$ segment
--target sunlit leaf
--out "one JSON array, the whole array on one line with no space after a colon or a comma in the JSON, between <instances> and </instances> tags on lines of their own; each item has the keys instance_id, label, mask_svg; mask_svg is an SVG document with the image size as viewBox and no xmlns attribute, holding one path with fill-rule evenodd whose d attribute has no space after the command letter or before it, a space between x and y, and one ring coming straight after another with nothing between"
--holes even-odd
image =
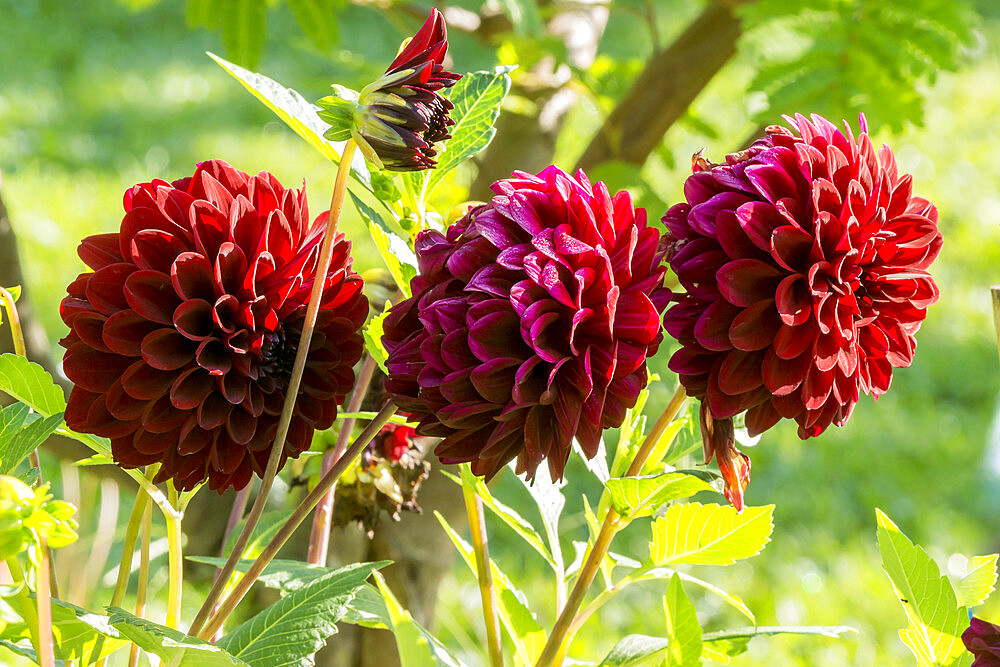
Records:
<instances>
[{"instance_id":1,"label":"sunlit leaf","mask_svg":"<svg viewBox=\"0 0 1000 667\"><path fill-rule=\"evenodd\" d=\"M54 648L55 657L61 660L76 660L93 659L109 655L127 642L119 636L118 631L111 625L107 616L92 612L67 602L53 598L51 602ZM5 595L4 602L22 618L37 618L37 609L34 595L26 599ZM25 622L7 623L2 636L8 640L15 642L22 638L30 637L29 627ZM92 656L100 641L101 648L97 655Z\"/></svg>"},{"instance_id":2,"label":"sunlit leaf","mask_svg":"<svg viewBox=\"0 0 1000 667\"><path fill-rule=\"evenodd\" d=\"M221 28L223 42L230 57L251 68L256 66L259 60L265 38L266 26L265 3L258 0L218 0L217 4L219 11L225 13L217 23Z\"/></svg>"},{"instance_id":3,"label":"sunlit leaf","mask_svg":"<svg viewBox=\"0 0 1000 667\"><path fill-rule=\"evenodd\" d=\"M741 514L731 507L712 504L689 503L671 506L664 514L653 522L653 537L650 547L651 561L658 566L682 563L709 565L726 565L758 554L768 542L773 529L772 514L774 506L747 507Z\"/></svg>"},{"instance_id":4,"label":"sunlit leaf","mask_svg":"<svg viewBox=\"0 0 1000 667\"><path fill-rule=\"evenodd\" d=\"M960 637L968 624L968 611L959 605L955 592L947 578L942 575L937 565L922 548L913 544L885 514L876 509L878 543L884 568L899 598L909 622L908 627L900 631L900 638L913 652L921 666L949 665L966 651Z\"/></svg>"},{"instance_id":5,"label":"sunlit leaf","mask_svg":"<svg viewBox=\"0 0 1000 667\"><path fill-rule=\"evenodd\" d=\"M449 653L442 643L416 622L410 614L403 608L387 586L380 574L376 572L373 577L383 598L393 633L395 637L402 667L466 667L463 663Z\"/></svg>"},{"instance_id":6,"label":"sunlit leaf","mask_svg":"<svg viewBox=\"0 0 1000 667\"><path fill-rule=\"evenodd\" d=\"M47 417L31 420L22 420L22 422L29 421L26 426L15 433L11 437L7 437L6 428L0 435L0 474L9 474L30 454L40 445L62 424L63 418L62 413L57 413ZM9 406L4 411L8 410L17 406Z\"/></svg>"},{"instance_id":7,"label":"sunlit leaf","mask_svg":"<svg viewBox=\"0 0 1000 667\"><path fill-rule=\"evenodd\" d=\"M0 391L27 405L41 415L46 417L65 411L66 403L62 390L57 386L49 373L39 365L24 358L10 353L0 354Z\"/></svg>"},{"instance_id":8,"label":"sunlit leaf","mask_svg":"<svg viewBox=\"0 0 1000 667\"><path fill-rule=\"evenodd\" d=\"M990 554L983 556L975 556L968 559L965 568L965 574L955 583L955 588L958 604L963 606L974 607L983 603L994 589L997 579L997 566L998 554Z\"/></svg>"},{"instance_id":9,"label":"sunlit leaf","mask_svg":"<svg viewBox=\"0 0 1000 667\"><path fill-rule=\"evenodd\" d=\"M668 667L693 667L701 664L702 646L702 629L697 619L696 610L684 590L679 577L676 574L670 579L664 601L667 628L666 636L670 643L666 650L666 663Z\"/></svg>"},{"instance_id":10,"label":"sunlit leaf","mask_svg":"<svg viewBox=\"0 0 1000 667\"><path fill-rule=\"evenodd\" d=\"M380 214L355 195L350 193L355 206L368 225L369 231L386 266L397 285L406 297L411 296L410 287L410 280L417 274L417 260L413 251L405 240L394 232Z\"/></svg>"},{"instance_id":11,"label":"sunlit leaf","mask_svg":"<svg viewBox=\"0 0 1000 667\"><path fill-rule=\"evenodd\" d=\"M638 664L648 658L666 649L670 642L664 638L641 635L628 635L618 642L601 663L599 667L624 667Z\"/></svg>"},{"instance_id":12,"label":"sunlit leaf","mask_svg":"<svg viewBox=\"0 0 1000 667\"><path fill-rule=\"evenodd\" d=\"M123 635L142 649L161 658L168 665L183 665L183 667L242 667L248 664L235 657L219 646L195 637L189 636L180 631L138 617L122 609L115 607L109 607L110 623Z\"/></svg>"},{"instance_id":13,"label":"sunlit leaf","mask_svg":"<svg viewBox=\"0 0 1000 667\"><path fill-rule=\"evenodd\" d=\"M388 371L386 365L388 354L382 342L382 337L384 333L383 326L384 321L388 314L391 304L387 301L381 314L374 316L368 323L363 330L363 334L366 350L376 362L383 373L388 375Z\"/></svg>"},{"instance_id":14,"label":"sunlit leaf","mask_svg":"<svg viewBox=\"0 0 1000 667\"><path fill-rule=\"evenodd\" d=\"M761 636L786 635L807 635L837 638L844 634L851 633L857 633L857 630L848 626L758 626L752 627L729 629L715 632L705 633L702 638L704 647L705 656L710 657L714 652L723 656L734 656L745 652L750 639Z\"/></svg>"},{"instance_id":15,"label":"sunlit leaf","mask_svg":"<svg viewBox=\"0 0 1000 667\"><path fill-rule=\"evenodd\" d=\"M632 519L652 514L660 507L671 501L692 496L702 491L714 491L713 487L698 477L680 472L671 472L653 476L614 478L609 480L606 485L612 504L617 512L627 519Z\"/></svg>"}]
</instances>

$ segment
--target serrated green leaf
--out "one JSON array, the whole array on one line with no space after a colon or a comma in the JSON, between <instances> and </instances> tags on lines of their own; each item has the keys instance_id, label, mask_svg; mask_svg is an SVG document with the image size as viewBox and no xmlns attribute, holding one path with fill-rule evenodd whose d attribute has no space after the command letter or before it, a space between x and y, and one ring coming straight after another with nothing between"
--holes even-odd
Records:
<instances>
[{"instance_id":1,"label":"serrated green leaf","mask_svg":"<svg viewBox=\"0 0 1000 667\"><path fill-rule=\"evenodd\" d=\"M449 116L456 122L451 128L451 137L444 145L438 156L436 168L429 173L426 194L430 194L446 175L460 164L472 157L488 146L496 132L494 125L499 115L502 103L510 88L511 82L509 74L515 67L501 66L492 71L478 71L465 74L446 94L454 106Z\"/></svg>"},{"instance_id":2,"label":"serrated green leaf","mask_svg":"<svg viewBox=\"0 0 1000 667\"><path fill-rule=\"evenodd\" d=\"M49 373L39 365L24 358L10 353L5 353L0 356L0 390L46 417L65 411L66 403L62 390L57 386Z\"/></svg>"},{"instance_id":3,"label":"serrated green leaf","mask_svg":"<svg viewBox=\"0 0 1000 667\"><path fill-rule=\"evenodd\" d=\"M64 661L90 659L98 642L103 641L101 651L93 659L109 655L127 642L119 636L118 631L110 624L107 616L95 613L61 600L53 598L51 602L52 625L55 657ZM4 600L22 618L37 618L37 608L34 594L26 599L15 597L8 597ZM28 627L25 623L10 623L4 629L3 635L5 639L15 641L31 636Z\"/></svg>"},{"instance_id":4,"label":"serrated green leaf","mask_svg":"<svg viewBox=\"0 0 1000 667\"><path fill-rule=\"evenodd\" d=\"M366 350L376 362L383 373L388 375L388 371L386 365L388 354L382 342L382 337L384 333L383 324L385 319L388 315L391 306L391 302L387 301L381 314L374 316L365 327L363 330L363 334Z\"/></svg>"},{"instance_id":5,"label":"serrated green leaf","mask_svg":"<svg viewBox=\"0 0 1000 667\"><path fill-rule=\"evenodd\" d=\"M921 666L951 665L965 650L960 637L968 624L968 614L966 608L959 606L955 592L947 578L942 575L937 565L922 548L913 544L885 514L876 508L878 544L883 566L900 600L909 622L908 627L900 631L901 640L911 649Z\"/></svg>"},{"instance_id":6,"label":"serrated green leaf","mask_svg":"<svg viewBox=\"0 0 1000 667\"><path fill-rule=\"evenodd\" d=\"M497 500L492 494L483 480L477 477L473 483L472 488L482 501L485 507L519 535L523 540L537 552L555 569L556 566L541 537L530 523L512 508ZM461 487L461 479L445 471L441 472Z\"/></svg>"},{"instance_id":7,"label":"serrated green leaf","mask_svg":"<svg viewBox=\"0 0 1000 667\"><path fill-rule=\"evenodd\" d=\"M103 454L95 454L95 455L73 462L74 466L86 467L89 466L112 465L114 464L113 459Z\"/></svg>"},{"instance_id":8,"label":"serrated green leaf","mask_svg":"<svg viewBox=\"0 0 1000 667\"><path fill-rule=\"evenodd\" d=\"M318 107L312 104L296 91L285 87L265 76L240 67L209 52L210 57L241 83L250 93L270 109L295 132L334 163L339 163L344 142L332 142L322 136L330 127L317 116ZM370 175L363 156L356 154L351 166L351 179L371 192L372 188Z\"/></svg>"},{"instance_id":9,"label":"serrated green leaf","mask_svg":"<svg viewBox=\"0 0 1000 667\"><path fill-rule=\"evenodd\" d=\"M371 628L382 629L389 629L391 624L384 600L376 587L370 584L365 584L358 592L351 604L348 612L343 619L344 622Z\"/></svg>"},{"instance_id":10,"label":"serrated green leaf","mask_svg":"<svg viewBox=\"0 0 1000 667\"><path fill-rule=\"evenodd\" d=\"M652 529L653 537L650 547L651 561L658 566L682 563L697 564L727 565L759 553L768 542L773 528L772 515L774 506L749 507L739 514L732 507L713 504L691 503L671 506L663 516L654 521Z\"/></svg>"},{"instance_id":11,"label":"serrated green leaf","mask_svg":"<svg viewBox=\"0 0 1000 667\"><path fill-rule=\"evenodd\" d=\"M257 66L263 46L266 27L266 3L255 0L219 0L219 8L223 15L218 23L222 30L222 39L229 57L251 68Z\"/></svg>"},{"instance_id":12,"label":"serrated green leaf","mask_svg":"<svg viewBox=\"0 0 1000 667\"><path fill-rule=\"evenodd\" d=\"M646 573L649 578L661 579L670 576L676 575L684 582L696 585L717 596L748 619L752 623L756 624L756 617L740 596L728 592L710 583L685 572L679 572L666 568L656 568Z\"/></svg>"},{"instance_id":13,"label":"serrated green leaf","mask_svg":"<svg viewBox=\"0 0 1000 667\"><path fill-rule=\"evenodd\" d=\"M122 609L115 607L109 607L110 623L123 635L142 649L159 657L168 665L174 665L186 667L248 667L246 663L233 656L220 646L187 635L180 631L138 617Z\"/></svg>"},{"instance_id":14,"label":"serrated green leaf","mask_svg":"<svg viewBox=\"0 0 1000 667\"><path fill-rule=\"evenodd\" d=\"M510 579L491 559L490 568L498 605L498 615L514 646L516 658L515 664L532 665L541 653L546 641L546 634L529 608L524 594L515 587ZM443 516L435 510L435 515L473 575L478 577L478 570L474 551L471 545L458 535Z\"/></svg>"},{"instance_id":15,"label":"serrated green leaf","mask_svg":"<svg viewBox=\"0 0 1000 667\"><path fill-rule=\"evenodd\" d=\"M636 634L627 636L620 640L599 665L599 667L625 667L637 664L665 650L669 645L669 639Z\"/></svg>"},{"instance_id":16,"label":"serrated green leaf","mask_svg":"<svg viewBox=\"0 0 1000 667\"><path fill-rule=\"evenodd\" d=\"M549 546L549 552L558 576L562 576L564 569L564 564L559 537L559 521L566 503L566 499L562 491L566 484L565 480L556 482L551 479L550 472L546 466L540 466L533 480L530 484L524 477L515 473L515 477L527 490L535 502L540 514ZM507 465L512 471L516 470L514 461Z\"/></svg>"},{"instance_id":17,"label":"serrated green leaf","mask_svg":"<svg viewBox=\"0 0 1000 667\"><path fill-rule=\"evenodd\" d=\"M956 582L955 589L958 604L962 606L973 607L980 605L987 599L994 589L997 579L997 566L998 554L991 554L983 556L975 556L968 559L965 569L965 574Z\"/></svg>"},{"instance_id":18,"label":"serrated green leaf","mask_svg":"<svg viewBox=\"0 0 1000 667\"><path fill-rule=\"evenodd\" d=\"M417 623L409 613L404 609L388 587L380 574L376 572L373 576L384 601L391 629L396 641L402 667L465 667L464 663L451 655L439 640Z\"/></svg>"},{"instance_id":19,"label":"serrated green leaf","mask_svg":"<svg viewBox=\"0 0 1000 667\"><path fill-rule=\"evenodd\" d=\"M696 610L683 588L680 578L676 574L670 579L664 599L664 604L666 619L666 636L670 643L666 650L666 663L668 667L693 667L701 664L702 646L702 629L697 619Z\"/></svg>"},{"instance_id":20,"label":"serrated green leaf","mask_svg":"<svg viewBox=\"0 0 1000 667\"><path fill-rule=\"evenodd\" d=\"M702 491L714 491L713 487L698 477L680 472L672 472L652 476L613 478L608 481L606 486L613 506L618 513L627 520L650 515L665 504L671 501L692 496Z\"/></svg>"},{"instance_id":21,"label":"serrated green leaf","mask_svg":"<svg viewBox=\"0 0 1000 667\"><path fill-rule=\"evenodd\" d=\"M287 593L295 591L308 585L315 580L336 571L329 568L300 561L274 559L265 568L256 580L269 588L275 588ZM186 560L222 568L227 559L219 557L187 556ZM248 558L237 561L236 572L246 572L253 563L255 559Z\"/></svg>"},{"instance_id":22,"label":"serrated green leaf","mask_svg":"<svg viewBox=\"0 0 1000 667\"><path fill-rule=\"evenodd\" d=\"M410 280L417 274L417 258L405 239L394 233L388 223L374 210L354 194L350 193L355 206L368 225L369 231L384 262L397 285L407 298L411 296L410 287Z\"/></svg>"},{"instance_id":23,"label":"serrated green leaf","mask_svg":"<svg viewBox=\"0 0 1000 667\"><path fill-rule=\"evenodd\" d=\"M0 409L0 453L7 443L13 441L20 433L30 413L30 409L28 406L18 402Z\"/></svg>"},{"instance_id":24,"label":"serrated green leaf","mask_svg":"<svg viewBox=\"0 0 1000 667\"><path fill-rule=\"evenodd\" d=\"M9 474L32 452L40 445L62 424L63 415L62 412L39 419L33 420L11 438L6 440L5 434L0 435L0 474Z\"/></svg>"},{"instance_id":25,"label":"serrated green leaf","mask_svg":"<svg viewBox=\"0 0 1000 667\"><path fill-rule=\"evenodd\" d=\"M219 646L252 667L275 667L298 666L307 667L315 664L313 655L326 644L327 638L337 632L336 624L347 612L348 606L358 590L373 572L387 562L355 564L327 574L288 594L236 628L217 642Z\"/></svg>"}]
</instances>

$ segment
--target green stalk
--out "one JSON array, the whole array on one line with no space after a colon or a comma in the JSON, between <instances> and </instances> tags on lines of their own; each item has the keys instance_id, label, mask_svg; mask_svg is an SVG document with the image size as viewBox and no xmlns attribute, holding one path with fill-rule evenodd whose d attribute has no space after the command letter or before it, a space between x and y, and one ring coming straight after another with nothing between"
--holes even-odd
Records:
<instances>
[{"instance_id":1,"label":"green stalk","mask_svg":"<svg viewBox=\"0 0 1000 667\"><path fill-rule=\"evenodd\" d=\"M140 549L140 566L138 576L138 584L136 600L135 615L141 618L145 612L145 607L149 567L149 554L151 525L152 507L148 502L142 516L142 537ZM130 649L128 667L137 667L139 654L139 646L133 643Z\"/></svg>"},{"instance_id":2,"label":"green stalk","mask_svg":"<svg viewBox=\"0 0 1000 667\"><path fill-rule=\"evenodd\" d=\"M477 575L486 629L488 649L491 667L503 667L503 656L496 596L493 584L485 521L485 515L481 499L475 492L473 474L468 463L461 465L462 488L470 527L471 541L475 554Z\"/></svg>"},{"instance_id":3,"label":"green stalk","mask_svg":"<svg viewBox=\"0 0 1000 667\"><path fill-rule=\"evenodd\" d=\"M347 180L357 145L352 139L345 143L340 159L325 233L319 256L301 333L278 427L258 494L230 555L191 625L190 634L199 633L236 568L264 510L279 464L292 417L316 322L325 278L329 270L338 222L343 203Z\"/></svg>"},{"instance_id":4,"label":"green stalk","mask_svg":"<svg viewBox=\"0 0 1000 667\"><path fill-rule=\"evenodd\" d=\"M38 615L30 614L31 600L25 575L15 556L6 557L6 563L14 585L18 587L17 600L24 613L24 619L29 631L30 640L37 656L41 656Z\"/></svg>"},{"instance_id":5,"label":"green stalk","mask_svg":"<svg viewBox=\"0 0 1000 667\"><path fill-rule=\"evenodd\" d=\"M168 604L165 625L171 628L178 628L180 619L183 581L182 557L182 514L165 515L168 545ZM168 481L168 491L172 505L177 506L178 497L172 481Z\"/></svg>"},{"instance_id":6,"label":"green stalk","mask_svg":"<svg viewBox=\"0 0 1000 667\"><path fill-rule=\"evenodd\" d=\"M612 540L621 527L618 513L610 507L593 546L586 558L566 604L561 611L541 655L536 663L536 667L551 667L561 663L570 639L569 631L586 594L608 551ZM637 476L666 429L679 412L686 398L686 394L683 386L679 386L671 400L646 437L624 476Z\"/></svg>"},{"instance_id":7,"label":"green stalk","mask_svg":"<svg viewBox=\"0 0 1000 667\"><path fill-rule=\"evenodd\" d=\"M221 605L218 611L200 630L196 636L207 640L219 629L245 595L264 569L272 560L298 527L310 514L323 496L336 482L347 468L352 465L367 445L396 412L396 407L390 400L366 427L347 451L319 481L316 486L296 508L291 516L283 525L243 576L239 580L232 591Z\"/></svg>"},{"instance_id":8,"label":"green stalk","mask_svg":"<svg viewBox=\"0 0 1000 667\"><path fill-rule=\"evenodd\" d=\"M55 663L52 631L50 571L49 551L44 537L39 537L37 545L36 592L36 597L39 633L39 650L38 655L40 667L54 667Z\"/></svg>"}]
</instances>

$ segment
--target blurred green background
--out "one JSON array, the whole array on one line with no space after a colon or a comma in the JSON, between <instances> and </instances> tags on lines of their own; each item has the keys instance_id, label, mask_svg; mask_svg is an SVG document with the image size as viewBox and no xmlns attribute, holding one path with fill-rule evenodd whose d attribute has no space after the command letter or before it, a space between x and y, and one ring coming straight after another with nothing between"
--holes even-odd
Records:
<instances>
[{"instance_id":1,"label":"blurred green background","mask_svg":"<svg viewBox=\"0 0 1000 667\"><path fill-rule=\"evenodd\" d=\"M591 175L634 192L655 220L680 196L690 154L704 147L718 161L783 113L818 111L856 121L857 110L867 110L875 140L892 144L901 169L913 173L915 192L937 203L946 245L934 269L942 294L921 331L914 365L895 374L892 390L876 404L863 398L848 425L802 443L789 423L776 425L754 449L749 504L775 504L776 531L764 554L729 568L703 568L699 575L746 599L761 624L848 624L861 632L842 639L762 637L734 665L910 665L913 659L896 637L905 617L881 568L875 544L874 507L882 508L946 570L959 567L958 555L1000 550L1000 427L996 422L998 373L988 289L1000 265L1000 18L992 2L764 2L739 8L740 32L703 48L734 50L639 165L622 158L597 165ZM259 47L238 45L224 27L191 27L199 2L0 0L0 192L9 210L37 317L53 342L65 333L57 309L67 284L84 268L74 252L80 237L117 228L123 191L138 181L189 176L198 160L219 157L246 171L270 170L286 185L307 181L315 212L326 199L336 168L292 133L203 53L217 51L317 100L332 82L358 87L378 76L428 3L328 2L337 34L304 31L290 5L231 2L228 6L267 16ZM451 57L458 72L521 62L497 142L537 151L548 140L556 164L570 169L639 73L712 6L675 0L631 0L575 4L607 18L595 35L573 23L567 36L557 37L551 22L566 12L558 2L446 3L481 20L478 28L451 27ZM657 634L662 624L662 584L648 583L629 590L587 625L570 655L597 660L625 633ZM434 630L473 664L482 632L475 582L458 562L442 584ZM530 598L545 627L551 626L553 598L545 567L504 528L491 524L493 555ZM59 555L61 568L77 561L102 574L118 556L92 519L74 552ZM580 495L598 496L592 480L577 463L569 469L563 544L585 537ZM377 268L380 261L360 222L350 212L341 227L354 242L357 269ZM436 202L446 211L478 186L472 167L449 180ZM744 624L715 598L696 598L705 628ZM673 388L666 345L651 365L664 379L653 390L648 413L661 409ZM95 499L97 482L69 473L60 490L77 499ZM511 479L501 479L495 494L529 514L527 499ZM642 558L646 536L632 531L615 550ZM544 138L502 133L516 122L546 129ZM77 591L81 602L103 605L109 580L100 593ZM130 487L122 486L119 501L105 485L105 501L129 506ZM580 57L572 43L589 35L596 52ZM978 614L1000 622L1000 602L992 601ZM556 94L571 95L568 108L552 110ZM97 502L83 500L82 515L97 516ZM502 156L486 154L484 170L503 164ZM191 612L200 588L186 594ZM498 30L486 31L490 17L502 22Z\"/></svg>"}]
</instances>

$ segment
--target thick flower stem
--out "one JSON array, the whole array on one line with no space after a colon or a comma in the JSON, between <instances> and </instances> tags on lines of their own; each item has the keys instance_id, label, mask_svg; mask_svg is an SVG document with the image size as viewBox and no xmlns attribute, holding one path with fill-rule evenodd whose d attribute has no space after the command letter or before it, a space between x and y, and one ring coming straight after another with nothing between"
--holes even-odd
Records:
<instances>
[{"instance_id":1,"label":"thick flower stem","mask_svg":"<svg viewBox=\"0 0 1000 667\"><path fill-rule=\"evenodd\" d=\"M218 630L242 599L264 569L313 510L325 494L336 482L347 468L352 464L380 430L396 412L396 407L392 402L388 402L329 471L319 481L316 486L297 507L247 571L239 580L232 591L223 602L219 610L199 631L197 636L203 639L208 639Z\"/></svg>"},{"instance_id":2,"label":"thick flower stem","mask_svg":"<svg viewBox=\"0 0 1000 667\"><path fill-rule=\"evenodd\" d=\"M152 506L147 504L142 516L142 536L140 550L140 565L138 575L135 615L141 618L145 612L145 606L149 567L149 555ZM138 663L139 651L138 645L132 644L129 658L128 667L136 667Z\"/></svg>"},{"instance_id":3,"label":"thick flower stem","mask_svg":"<svg viewBox=\"0 0 1000 667\"><path fill-rule=\"evenodd\" d=\"M463 464L461 472L463 493L470 527L472 545L475 553L477 576L481 596L491 667L503 667L503 658L495 589L493 585L483 506L481 500L474 490L471 469L468 464Z\"/></svg>"},{"instance_id":4,"label":"thick flower stem","mask_svg":"<svg viewBox=\"0 0 1000 667\"><path fill-rule=\"evenodd\" d=\"M315 510L310 537L307 559L310 564L325 565L327 561L333 508L336 488L332 487L323 497ZM366 355L361 368L352 394L347 407L347 413L354 413L359 410L369 387L376 365L374 358L370 355ZM325 452L322 463L321 474L326 474L342 455L355 425L356 418L350 417L343 420L334 448Z\"/></svg>"},{"instance_id":5,"label":"thick flower stem","mask_svg":"<svg viewBox=\"0 0 1000 667\"><path fill-rule=\"evenodd\" d=\"M333 245L356 145L352 139L345 143L340 159L325 233L316 267L311 291L280 418L258 494L230 555L191 625L190 634L199 633L217 602L243 554L264 509L279 465L293 414L299 388L308 356L310 344L317 319L322 293L331 261Z\"/></svg>"},{"instance_id":6,"label":"thick flower stem","mask_svg":"<svg viewBox=\"0 0 1000 667\"><path fill-rule=\"evenodd\" d=\"M182 532L181 527L182 514L175 515L165 515L168 545L168 572L169 576L168 591L168 601L165 625L171 628L179 628L183 580L182 557ZM173 488L172 482L168 482L168 488L170 492L172 504L177 505L176 498L176 492Z\"/></svg>"},{"instance_id":7,"label":"thick flower stem","mask_svg":"<svg viewBox=\"0 0 1000 667\"><path fill-rule=\"evenodd\" d=\"M36 595L38 626L38 650L39 666L44 667L55 667L55 662L52 629L49 551L44 537L39 537L37 546Z\"/></svg>"},{"instance_id":8,"label":"thick flower stem","mask_svg":"<svg viewBox=\"0 0 1000 667\"><path fill-rule=\"evenodd\" d=\"M620 528L618 513L611 507L606 515L595 542L584 563L566 604L561 611L541 655L536 663L536 667L549 667L561 663L565 649L564 644L572 638L569 632L586 594L597 573L615 535ZM626 472L626 476L637 476L666 429L680 411L686 397L683 386L679 386L669 403L647 435Z\"/></svg>"}]
</instances>

